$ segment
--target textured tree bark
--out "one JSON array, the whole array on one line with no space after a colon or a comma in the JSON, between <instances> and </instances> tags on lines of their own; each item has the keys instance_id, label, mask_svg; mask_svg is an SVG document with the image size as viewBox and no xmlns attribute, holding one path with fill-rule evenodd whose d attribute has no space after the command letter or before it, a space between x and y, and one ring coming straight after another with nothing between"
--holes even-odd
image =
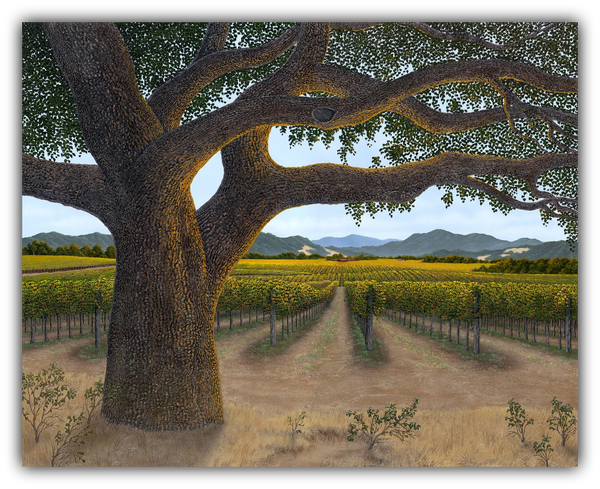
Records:
<instances>
[{"instance_id":1,"label":"textured tree bark","mask_svg":"<svg viewBox=\"0 0 600 489\"><path fill-rule=\"evenodd\" d=\"M192 429L223 421L221 393L213 326L218 294L214 281L207 276L192 198L172 203L172 207L140 208L140 212L124 210L123 225L113 232L119 260L115 277L114 302L109 333L105 388L108 395L104 400L102 412L108 421L150 430L171 430Z\"/></svg>"}]
</instances>

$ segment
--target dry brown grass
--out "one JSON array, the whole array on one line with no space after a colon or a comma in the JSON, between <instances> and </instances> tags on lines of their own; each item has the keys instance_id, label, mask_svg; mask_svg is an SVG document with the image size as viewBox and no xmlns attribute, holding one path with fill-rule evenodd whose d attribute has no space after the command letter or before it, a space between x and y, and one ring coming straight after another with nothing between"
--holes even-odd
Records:
<instances>
[{"instance_id":1,"label":"dry brown grass","mask_svg":"<svg viewBox=\"0 0 600 489\"><path fill-rule=\"evenodd\" d=\"M529 409L527 413L537 421L527 429L525 445L514 436L507 436L506 408L498 407L444 411L418 411L414 419L421 427L415 438L402 443L395 439L385 439L369 451L362 440L346 441L348 421L343 408L312 412L308 411L303 432L293 440L285 418L298 413L285 412L280 409L264 410L247 405L225 404L226 421L223 425L185 432L146 432L133 428L111 425L98 416L93 423L93 434L87 438L83 449L87 466L134 466L139 467L178 466L231 467L267 466L319 466L342 467L387 466L489 466L503 467L520 466L538 466L542 463L533 455L532 444L548 431L546 421L550 410ZM35 444L31 427L23 421L23 466L50 466L53 429L43 433L39 444ZM577 434L561 447L558 435L551 434L551 443L555 450L550 461L550 466L577 466ZM63 413L73 412L82 404L82 392L96 380L87 374L67 375L66 382L78 390L79 395Z\"/></svg>"}]
</instances>

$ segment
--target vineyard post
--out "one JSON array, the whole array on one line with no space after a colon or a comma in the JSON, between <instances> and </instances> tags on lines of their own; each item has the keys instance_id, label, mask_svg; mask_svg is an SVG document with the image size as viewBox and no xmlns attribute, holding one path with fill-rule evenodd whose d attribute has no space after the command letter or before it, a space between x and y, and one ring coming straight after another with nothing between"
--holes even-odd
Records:
<instances>
[{"instance_id":1,"label":"vineyard post","mask_svg":"<svg viewBox=\"0 0 600 489\"><path fill-rule=\"evenodd\" d=\"M558 325L558 350L560 351L562 348L562 341L563 333L562 329L563 325L562 326L562 321L558 320L557 319Z\"/></svg>"},{"instance_id":2,"label":"vineyard post","mask_svg":"<svg viewBox=\"0 0 600 489\"><path fill-rule=\"evenodd\" d=\"M270 342L271 346L276 346L276 313L275 304L273 298L274 294L274 290L270 290Z\"/></svg>"},{"instance_id":3,"label":"vineyard post","mask_svg":"<svg viewBox=\"0 0 600 489\"><path fill-rule=\"evenodd\" d=\"M459 346L460 342L460 320L457 320L456 327L456 339L455 341L457 346Z\"/></svg>"},{"instance_id":4,"label":"vineyard post","mask_svg":"<svg viewBox=\"0 0 600 489\"><path fill-rule=\"evenodd\" d=\"M220 331L220 313L217 309L216 314L217 331Z\"/></svg>"},{"instance_id":5,"label":"vineyard post","mask_svg":"<svg viewBox=\"0 0 600 489\"><path fill-rule=\"evenodd\" d=\"M367 351L372 351L373 322L374 315L373 312L373 297L374 291L370 287L367 296L367 314L368 312L367 321L365 335L365 339Z\"/></svg>"},{"instance_id":6,"label":"vineyard post","mask_svg":"<svg viewBox=\"0 0 600 489\"><path fill-rule=\"evenodd\" d=\"M474 307L474 323L473 327L474 331L473 348L473 354L479 354L480 338L480 294L479 290L475 290L473 294L475 298Z\"/></svg>"},{"instance_id":7,"label":"vineyard post","mask_svg":"<svg viewBox=\"0 0 600 489\"><path fill-rule=\"evenodd\" d=\"M569 296L566 309L565 320L566 345L566 353L571 353L571 316L572 300Z\"/></svg>"},{"instance_id":8,"label":"vineyard post","mask_svg":"<svg viewBox=\"0 0 600 489\"><path fill-rule=\"evenodd\" d=\"M100 313L101 309L100 309L102 302L102 293L98 290L95 294L96 298L95 311L95 348L98 349L100 348Z\"/></svg>"},{"instance_id":9,"label":"vineyard post","mask_svg":"<svg viewBox=\"0 0 600 489\"><path fill-rule=\"evenodd\" d=\"M34 331L33 323L33 319L32 318L32 323L30 326L30 344L35 344Z\"/></svg>"}]
</instances>

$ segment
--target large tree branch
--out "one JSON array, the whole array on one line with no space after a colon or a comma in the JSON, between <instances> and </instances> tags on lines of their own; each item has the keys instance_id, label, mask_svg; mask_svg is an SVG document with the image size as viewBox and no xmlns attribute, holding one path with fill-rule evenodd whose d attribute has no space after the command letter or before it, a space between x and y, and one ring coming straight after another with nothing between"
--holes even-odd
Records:
<instances>
[{"instance_id":1,"label":"large tree branch","mask_svg":"<svg viewBox=\"0 0 600 489\"><path fill-rule=\"evenodd\" d=\"M179 126L184 112L196 95L209 84L221 76L238 70L263 66L275 59L293 46L300 27L296 26L287 30L279 37L258 47L240 49L228 51L219 50L210 52L201 48L199 54L189 66L173 78L160 86L149 97L148 102L161 122L165 130L169 131Z\"/></svg>"},{"instance_id":2,"label":"large tree branch","mask_svg":"<svg viewBox=\"0 0 600 489\"><path fill-rule=\"evenodd\" d=\"M308 60L314 61L324 55L322 35L315 35L315 31L311 32L311 27L297 25L287 30L277 38L255 48L245 48L228 51L222 50L229 27L224 23L210 23L201 47L191 64L176 76L159 87L151 94L148 101L165 129L170 131L179 125L184 112L195 96L209 84L221 76L238 70L263 66L280 56L296 43L301 32L301 45L296 50L296 54L284 70L289 79L283 79L279 74L276 79L285 85L294 80L297 88L299 72L290 73L290 69L300 63L306 66ZM331 29L358 31L368 29L380 23L333 23ZM278 89L286 88L279 85Z\"/></svg>"},{"instance_id":3,"label":"large tree branch","mask_svg":"<svg viewBox=\"0 0 600 489\"><path fill-rule=\"evenodd\" d=\"M362 202L406 203L414 199L432 186L447 185L462 185L475 186L509 205L524 209L548 209L548 205L566 201L562 198L543 196L538 203L522 203L490 186L484 187L472 175L504 175L516 177L526 181L536 181L539 176L548 170L577 164L577 155L550 154L524 159L511 159L499 157L448 152L429 159L382 169L369 169L326 163L297 167L281 167L273 162L268 155L265 131L254 131L232 143L222 152L225 169L224 179L219 189L211 199L197 211L197 215L204 246L210 265L217 275L229 272L239 258L247 251L262 228L277 214L289 208L314 204L336 204Z\"/></svg>"},{"instance_id":4,"label":"large tree branch","mask_svg":"<svg viewBox=\"0 0 600 489\"><path fill-rule=\"evenodd\" d=\"M372 83L369 91L365 94L363 90L369 90L366 79L362 79L363 89L346 89L351 95L347 98L355 100L361 104L363 113L402 110L397 105L411 96L428 88L447 83L460 82L477 82L490 83L494 80L507 78L520 81L544 90L561 93L577 93L578 82L577 78L560 77L549 74L531 65L505 60L482 60L448 64L435 66L424 70L413 72L403 77L386 83L380 82L376 85ZM344 75L342 70L331 68L323 68L320 73L329 76L328 80L325 76L319 80L323 83L320 88L326 91L332 91L341 86ZM335 114L331 117L332 123L341 121L343 116ZM483 116L488 117L492 114L483 112ZM355 77L355 83L360 83L359 77ZM358 122L347 122L351 124Z\"/></svg>"},{"instance_id":5,"label":"large tree branch","mask_svg":"<svg viewBox=\"0 0 600 489\"><path fill-rule=\"evenodd\" d=\"M495 51L503 51L514 48L525 40L537 38L543 33L552 29L557 25L554 23L548 23L537 29L533 30L527 35L513 42L506 44L501 44L492 42L481 37L468 32L454 31L441 31L426 23L418 22L406 22L402 24L410 26L431 37L444 40L455 41L466 41L477 44Z\"/></svg>"},{"instance_id":6,"label":"large tree branch","mask_svg":"<svg viewBox=\"0 0 600 489\"><path fill-rule=\"evenodd\" d=\"M102 23L47 23L44 28L52 45L56 59L73 95L86 145L107 178L113 183L119 178L116 174L118 169L129 164L148 144L162 134L162 128L137 87L133 64L118 29L112 24Z\"/></svg>"},{"instance_id":7,"label":"large tree branch","mask_svg":"<svg viewBox=\"0 0 600 489\"><path fill-rule=\"evenodd\" d=\"M115 222L114 205L111 199L109 190L98 166L94 165L66 163L58 163L35 158L23 153L22 158L22 194L65 205L90 213L102 221L110 229Z\"/></svg>"},{"instance_id":8,"label":"large tree branch","mask_svg":"<svg viewBox=\"0 0 600 489\"><path fill-rule=\"evenodd\" d=\"M469 176L465 176L461 184L465 186L470 187L485 193L497 200L510 207L516 209L531 211L534 210L543 210L555 217L570 220L577 220L578 216L578 210L573 207L569 207L565 204L576 205L577 200L566 197L557 196L544 192L545 195L537 200L531 202L518 200L495 187L476 178ZM540 192L537 192L539 197Z\"/></svg>"},{"instance_id":9,"label":"large tree branch","mask_svg":"<svg viewBox=\"0 0 600 489\"><path fill-rule=\"evenodd\" d=\"M429 159L381 169L365 169L333 164L320 164L282 170L282 178L289 183L282 191L288 198L287 206L295 206L319 203L324 204L335 204L357 202L405 203L415 198L431 186L469 184L468 178L474 175L502 175L515 177L527 181L535 181L544 173L552 169L577 165L577 154L547 154L531 158L513 159L494 156L446 152Z\"/></svg>"},{"instance_id":10,"label":"large tree branch","mask_svg":"<svg viewBox=\"0 0 600 489\"><path fill-rule=\"evenodd\" d=\"M214 22L208 24L205 34L200 47L192 63L211 53L222 50L224 48L229 32L229 27L230 23L226 22Z\"/></svg>"},{"instance_id":11,"label":"large tree branch","mask_svg":"<svg viewBox=\"0 0 600 489\"><path fill-rule=\"evenodd\" d=\"M155 150L162 151L169 147L178 149L170 164L179 166L177 171L184 178L189 178L190 172L195 174L204 163L224 146L236 138L256 128L280 125L309 125L325 129L331 129L360 124L383 112L391 109L404 100L427 88L445 83L481 81L487 82L492 79L510 78L519 80L542 89L557 92L577 92L578 79L551 75L531 65L505 60L482 60L434 66L382 84L371 91L361 92L357 95L344 98L317 98L290 96L241 97L237 100L166 134L149 149L148 156L155 156ZM164 169L171 175L175 170L172 165Z\"/></svg>"},{"instance_id":12,"label":"large tree branch","mask_svg":"<svg viewBox=\"0 0 600 489\"><path fill-rule=\"evenodd\" d=\"M436 110L421 102L416 97L409 97L389 108L388 112L396 113L409 119L419 126L433 133L452 133L470 130L490 124L507 120L506 112L503 107L499 107L466 113L449 113ZM321 65L317 69L312 90L326 92L341 97L354 96L366 91L371 91L382 86L384 82L376 79L336 65ZM542 111L546 119L568 124L577 127L579 116L549 107L540 108L521 103L521 105L512 109L512 118L529 118L533 112L539 115Z\"/></svg>"}]
</instances>

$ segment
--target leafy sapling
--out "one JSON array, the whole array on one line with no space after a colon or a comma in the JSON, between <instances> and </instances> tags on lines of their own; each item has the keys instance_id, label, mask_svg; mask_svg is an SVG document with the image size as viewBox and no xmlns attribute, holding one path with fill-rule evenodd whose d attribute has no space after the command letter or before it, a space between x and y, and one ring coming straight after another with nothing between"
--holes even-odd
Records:
<instances>
[{"instance_id":1,"label":"leafy sapling","mask_svg":"<svg viewBox=\"0 0 600 489\"><path fill-rule=\"evenodd\" d=\"M291 432L292 445L294 445L296 435L301 434L304 426L304 421L307 416L305 411L302 411L301 413L294 416L288 416L286 422L290 428Z\"/></svg>"},{"instance_id":2,"label":"leafy sapling","mask_svg":"<svg viewBox=\"0 0 600 489\"><path fill-rule=\"evenodd\" d=\"M352 418L354 422L349 424L348 428L349 432L348 441L354 441L355 436L359 435L366 439L368 445L368 449L371 450L382 436L392 436L399 439L403 442L409 437L414 437L414 433L420 429L420 425L408 420L413 418L416 413L419 398L417 396L412 404L402 409L399 414L395 404L390 404L386 405L383 415L379 415L379 410L368 408L366 415L366 420L364 413L358 413L354 411L347 411L346 416Z\"/></svg>"},{"instance_id":3,"label":"leafy sapling","mask_svg":"<svg viewBox=\"0 0 600 489\"><path fill-rule=\"evenodd\" d=\"M549 460L553 451L554 451L549 442L550 438L546 435L544 435L541 442L533 442L533 449L535 456L541 459L544 463L547 468L549 465Z\"/></svg>"},{"instance_id":4,"label":"leafy sapling","mask_svg":"<svg viewBox=\"0 0 600 489\"><path fill-rule=\"evenodd\" d=\"M533 418L527 418L525 411L518 402L514 401L513 397L508 403L507 415L504 419L508 421L509 433L507 434L518 436L521 442L525 443L525 433L527 426L528 426L534 423Z\"/></svg>"},{"instance_id":5,"label":"leafy sapling","mask_svg":"<svg viewBox=\"0 0 600 489\"><path fill-rule=\"evenodd\" d=\"M307 416L305 411L302 411L301 413L293 417L292 416L288 416L286 423L290 426L292 433L298 434L302 433L302 429L300 429L304 427L304 420Z\"/></svg>"},{"instance_id":6,"label":"leafy sapling","mask_svg":"<svg viewBox=\"0 0 600 489\"><path fill-rule=\"evenodd\" d=\"M25 420L33 427L35 443L39 443L40 434L47 429L55 426L58 420L58 411L62 409L67 401L75 398L76 390L67 386L63 383L65 376L64 372L53 362L49 368L35 375L22 373L22 414Z\"/></svg>"},{"instance_id":7,"label":"leafy sapling","mask_svg":"<svg viewBox=\"0 0 600 489\"><path fill-rule=\"evenodd\" d=\"M551 415L547 421L550 425L549 429L555 431L561 436L561 445L564 446L566 441L576 431L577 419L573 414L573 407L568 404L563 404L554 397L552 401L553 409Z\"/></svg>"},{"instance_id":8,"label":"leafy sapling","mask_svg":"<svg viewBox=\"0 0 600 489\"><path fill-rule=\"evenodd\" d=\"M85 442L85 438L92 433L91 424L94 417L103 400L104 388L104 383L98 380L95 385L87 389L84 394L85 402L83 408L78 415L68 416L64 428L56 433L52 449L52 457L51 464L53 467L67 465L70 459L75 462L86 462L83 458L84 453L81 451L81 447Z\"/></svg>"}]
</instances>

